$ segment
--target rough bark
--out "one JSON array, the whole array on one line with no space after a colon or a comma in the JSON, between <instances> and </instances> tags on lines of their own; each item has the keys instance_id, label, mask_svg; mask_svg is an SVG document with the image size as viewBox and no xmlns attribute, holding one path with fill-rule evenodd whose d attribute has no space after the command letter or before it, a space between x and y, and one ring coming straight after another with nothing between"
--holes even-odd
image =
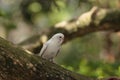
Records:
<instances>
[{"instance_id":1,"label":"rough bark","mask_svg":"<svg viewBox=\"0 0 120 80\"><path fill-rule=\"evenodd\" d=\"M80 37L93 32L102 31L104 30L105 31L109 30L118 31L120 30L120 10L113 10L103 9L95 7L94 6L91 10L85 13L84 13L81 15L76 19L72 19L68 21L64 21L54 25L55 26L49 27L51 28L46 29L43 31L40 32L42 33L31 37L25 41L20 44L20 45L29 50L35 53L39 53L39 51L42 46L42 42L40 38L43 36L41 35L45 35L50 37L54 34L60 32L64 34L65 35L65 39L64 43L78 37Z\"/></svg>"},{"instance_id":2,"label":"rough bark","mask_svg":"<svg viewBox=\"0 0 120 80\"><path fill-rule=\"evenodd\" d=\"M1 38L0 39L0 80L98 80L96 79L84 76L81 75L67 70L61 67L60 66L45 60L41 59L41 57L35 55L29 54L23 49L22 49L11 43L10 43L7 41Z\"/></svg>"}]
</instances>

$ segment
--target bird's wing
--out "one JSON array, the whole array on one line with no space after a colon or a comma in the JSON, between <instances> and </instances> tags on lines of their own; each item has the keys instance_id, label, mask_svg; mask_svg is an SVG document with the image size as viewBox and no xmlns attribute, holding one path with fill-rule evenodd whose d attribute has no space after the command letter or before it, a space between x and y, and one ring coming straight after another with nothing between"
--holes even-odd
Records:
<instances>
[{"instance_id":1,"label":"bird's wing","mask_svg":"<svg viewBox=\"0 0 120 80\"><path fill-rule=\"evenodd\" d=\"M42 57L42 56L46 50L48 46L48 43L45 43L42 48L39 55Z\"/></svg>"}]
</instances>

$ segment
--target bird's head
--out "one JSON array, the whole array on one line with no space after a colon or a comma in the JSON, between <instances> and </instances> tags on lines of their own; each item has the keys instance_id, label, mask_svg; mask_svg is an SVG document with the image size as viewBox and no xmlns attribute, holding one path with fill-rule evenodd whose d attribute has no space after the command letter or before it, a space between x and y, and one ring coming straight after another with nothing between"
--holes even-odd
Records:
<instances>
[{"instance_id":1,"label":"bird's head","mask_svg":"<svg viewBox=\"0 0 120 80\"><path fill-rule=\"evenodd\" d=\"M61 33L56 33L58 34L53 35L52 39L56 40L57 41L58 41L61 45L64 40L64 35Z\"/></svg>"}]
</instances>

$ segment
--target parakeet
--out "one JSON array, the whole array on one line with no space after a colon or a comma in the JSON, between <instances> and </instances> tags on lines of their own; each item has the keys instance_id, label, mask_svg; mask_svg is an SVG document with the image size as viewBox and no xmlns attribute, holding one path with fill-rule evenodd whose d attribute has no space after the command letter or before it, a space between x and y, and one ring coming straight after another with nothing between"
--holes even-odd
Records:
<instances>
[{"instance_id":1,"label":"parakeet","mask_svg":"<svg viewBox=\"0 0 120 80\"><path fill-rule=\"evenodd\" d=\"M64 39L64 35L62 33L58 33L54 35L53 35L51 39L50 39L45 43L44 43L42 48L39 54L39 56L40 56L45 59L51 61L53 61L53 58L56 57L60 50L61 46L62 42L63 44Z\"/></svg>"}]
</instances>

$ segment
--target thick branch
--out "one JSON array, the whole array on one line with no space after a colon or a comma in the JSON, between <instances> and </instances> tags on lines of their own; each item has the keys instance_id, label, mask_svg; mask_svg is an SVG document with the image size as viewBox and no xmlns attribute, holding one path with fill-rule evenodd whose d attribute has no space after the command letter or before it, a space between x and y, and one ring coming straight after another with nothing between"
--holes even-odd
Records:
<instances>
[{"instance_id":1,"label":"thick branch","mask_svg":"<svg viewBox=\"0 0 120 80\"><path fill-rule=\"evenodd\" d=\"M60 23L56 24L48 29L47 29L43 31L42 31L40 35L36 35L32 37L25 41L26 42L21 43L21 45L27 49L33 51L31 52L37 53L39 52L42 45L42 41L41 39L42 35L45 35L50 37L52 35L58 32L60 32L64 34L65 35L65 39L64 43L75 38L86 35L86 34L98 31L107 30L119 31L120 29L120 10L110 10L102 9L95 7L94 7L88 12L84 13L77 19L73 19L69 21L64 21Z\"/></svg>"},{"instance_id":2,"label":"thick branch","mask_svg":"<svg viewBox=\"0 0 120 80\"><path fill-rule=\"evenodd\" d=\"M53 63L47 62L49 61L44 60L37 56L29 54L22 49L8 42L1 38L0 39L0 80L96 80L85 76L80 75L76 73L66 70L63 68Z\"/></svg>"}]
</instances>

